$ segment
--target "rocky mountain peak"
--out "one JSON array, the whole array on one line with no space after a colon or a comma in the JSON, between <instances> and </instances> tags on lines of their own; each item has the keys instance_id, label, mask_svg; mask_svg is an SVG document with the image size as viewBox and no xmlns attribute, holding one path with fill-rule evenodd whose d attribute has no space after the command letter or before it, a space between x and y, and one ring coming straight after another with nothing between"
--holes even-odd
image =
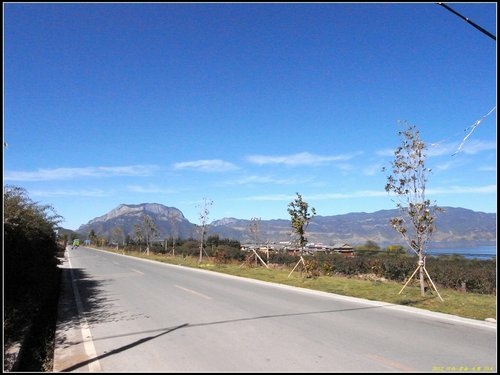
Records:
<instances>
[{"instance_id":1,"label":"rocky mountain peak","mask_svg":"<svg viewBox=\"0 0 500 375\"><path fill-rule=\"evenodd\" d=\"M179 220L185 219L181 211L176 208L164 206L165 205L154 203L143 203L141 204L121 204L117 207L106 214L92 220L87 224L92 224L109 221L117 218L121 216L140 216L144 214L149 214L161 218L169 219L175 216Z\"/></svg>"}]
</instances>

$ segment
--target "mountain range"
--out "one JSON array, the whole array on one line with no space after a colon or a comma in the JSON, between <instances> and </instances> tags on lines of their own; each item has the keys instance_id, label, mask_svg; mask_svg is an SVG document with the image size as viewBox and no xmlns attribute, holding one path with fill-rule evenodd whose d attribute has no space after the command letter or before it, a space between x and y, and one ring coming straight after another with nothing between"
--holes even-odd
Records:
<instances>
[{"instance_id":1,"label":"mountain range","mask_svg":"<svg viewBox=\"0 0 500 375\"><path fill-rule=\"evenodd\" d=\"M309 243L321 243L325 245L336 245L340 243L347 243L354 246L373 241L380 246L399 244L406 246L405 242L389 223L391 218L399 216L399 210L382 210L371 213L360 212L329 216L313 216L305 232ZM144 203L142 204L122 204L106 214L96 218L81 226L76 232L83 238L87 238L91 230L98 236L111 240L116 227L120 228L124 236L134 237L134 225L141 223L145 214L152 218L158 230L158 240L174 236L181 239L198 238L196 231L197 225L188 221L179 209L156 203ZM496 213L484 213L462 208L442 207L443 211L436 214L436 229L432 237L432 246L442 248L496 245ZM215 235L245 243L253 243L255 235L251 231L251 224L258 224L257 236L260 243L274 243L292 241L291 221L283 219L263 220L251 220L232 218L224 218L207 224L208 236Z\"/></svg>"}]
</instances>

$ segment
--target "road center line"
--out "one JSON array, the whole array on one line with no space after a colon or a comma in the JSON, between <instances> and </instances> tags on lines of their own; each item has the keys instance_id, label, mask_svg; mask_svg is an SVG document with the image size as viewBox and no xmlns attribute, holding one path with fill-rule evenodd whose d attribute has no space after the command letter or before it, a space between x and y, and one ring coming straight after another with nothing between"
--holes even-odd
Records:
<instances>
[{"instance_id":1,"label":"road center line","mask_svg":"<svg viewBox=\"0 0 500 375\"><path fill-rule=\"evenodd\" d=\"M185 291L199 296L209 300L212 300L212 298L208 296L198 292L194 291L190 289L185 288L178 285L174 285L175 287Z\"/></svg>"},{"instance_id":2,"label":"road center line","mask_svg":"<svg viewBox=\"0 0 500 375\"><path fill-rule=\"evenodd\" d=\"M366 354L367 357L374 360L378 361L390 367L407 372L412 372L416 370L399 362L398 362L385 357L374 354Z\"/></svg>"}]
</instances>

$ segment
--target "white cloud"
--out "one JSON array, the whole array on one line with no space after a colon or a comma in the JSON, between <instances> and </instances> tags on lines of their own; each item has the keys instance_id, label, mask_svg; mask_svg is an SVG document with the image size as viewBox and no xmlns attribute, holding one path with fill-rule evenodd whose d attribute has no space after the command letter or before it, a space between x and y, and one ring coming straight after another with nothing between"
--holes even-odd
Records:
<instances>
[{"instance_id":1,"label":"white cloud","mask_svg":"<svg viewBox=\"0 0 500 375\"><path fill-rule=\"evenodd\" d=\"M141 186L139 185L130 185L126 188L130 191L136 193L142 193L163 194L171 194L175 193L175 190L171 189L162 188L156 185Z\"/></svg>"},{"instance_id":2,"label":"white cloud","mask_svg":"<svg viewBox=\"0 0 500 375\"><path fill-rule=\"evenodd\" d=\"M293 195L279 194L271 194L269 195L265 195L251 196L243 198L243 200L258 201L289 201L295 198L294 197Z\"/></svg>"},{"instance_id":3,"label":"white cloud","mask_svg":"<svg viewBox=\"0 0 500 375\"><path fill-rule=\"evenodd\" d=\"M382 168L383 168L381 164L377 163L369 165L367 165L362 171L363 175L368 176L372 176L380 174L383 172Z\"/></svg>"},{"instance_id":4,"label":"white cloud","mask_svg":"<svg viewBox=\"0 0 500 375\"><path fill-rule=\"evenodd\" d=\"M466 186L451 186L444 188L431 189L425 190L427 194L439 195L462 194L489 194L496 193L497 189L497 185L486 185L484 186L478 186L474 187Z\"/></svg>"},{"instance_id":5,"label":"white cloud","mask_svg":"<svg viewBox=\"0 0 500 375\"><path fill-rule=\"evenodd\" d=\"M426 143L427 148L426 155L428 157L434 157L446 155L451 156L456 153L475 154L485 151L496 150L496 142L490 141L484 141L472 139L467 139L459 150L460 142L454 142L448 143L442 142ZM376 154L380 156L394 156L395 147L394 149L384 149L376 151Z\"/></svg>"},{"instance_id":6,"label":"white cloud","mask_svg":"<svg viewBox=\"0 0 500 375\"><path fill-rule=\"evenodd\" d=\"M362 153L361 152L350 154L331 156L323 156L312 154L307 152L297 153L297 154L277 156L255 155L247 156L247 160L252 163L257 165L274 164L281 164L289 166L314 165L319 165L326 164L330 162L342 161L349 160Z\"/></svg>"},{"instance_id":7,"label":"white cloud","mask_svg":"<svg viewBox=\"0 0 500 375\"><path fill-rule=\"evenodd\" d=\"M479 168L479 171L488 172L495 172L497 171L497 167L495 166L484 166Z\"/></svg>"},{"instance_id":8,"label":"white cloud","mask_svg":"<svg viewBox=\"0 0 500 375\"><path fill-rule=\"evenodd\" d=\"M328 193L312 195L307 195L308 199L313 200L327 200L344 199L359 198L376 197L387 196L388 194L383 190L363 190L361 191L356 191L349 193Z\"/></svg>"},{"instance_id":9,"label":"white cloud","mask_svg":"<svg viewBox=\"0 0 500 375\"><path fill-rule=\"evenodd\" d=\"M31 195L41 197L70 197L74 196L79 197L104 197L112 195L111 192L107 192L99 189L83 190L71 190L57 189L55 190L46 191L42 190L34 190L30 192Z\"/></svg>"},{"instance_id":10,"label":"white cloud","mask_svg":"<svg viewBox=\"0 0 500 375\"><path fill-rule=\"evenodd\" d=\"M375 197L388 196L387 192L380 190L365 190L349 193L328 193L320 194L304 195L306 200L331 200L342 199ZM268 195L264 195L252 196L244 198L244 200L263 201L290 201L295 199L296 195L276 194L272 194Z\"/></svg>"},{"instance_id":11,"label":"white cloud","mask_svg":"<svg viewBox=\"0 0 500 375\"><path fill-rule=\"evenodd\" d=\"M376 150L376 155L384 157L390 156L394 156L395 149L382 149L377 151Z\"/></svg>"},{"instance_id":12,"label":"white cloud","mask_svg":"<svg viewBox=\"0 0 500 375\"><path fill-rule=\"evenodd\" d=\"M93 178L98 177L136 176L150 176L157 167L158 166L150 165L134 165L130 166L110 167L94 167L72 168L39 169L36 171L6 171L4 175L4 180L11 181L39 181L64 180L89 177Z\"/></svg>"},{"instance_id":13,"label":"white cloud","mask_svg":"<svg viewBox=\"0 0 500 375\"><path fill-rule=\"evenodd\" d=\"M463 152L467 154L476 154L480 152L492 150L496 150L497 147L496 142L490 141L486 142L473 139L465 142L461 150L461 152Z\"/></svg>"},{"instance_id":14,"label":"white cloud","mask_svg":"<svg viewBox=\"0 0 500 375\"><path fill-rule=\"evenodd\" d=\"M490 141L484 141L473 139L467 139L463 144L460 149L460 142L448 143L440 143L440 142L428 145L427 157L433 157L445 155L449 155L451 156L457 153L462 153L472 155L485 151L496 150L496 142Z\"/></svg>"},{"instance_id":15,"label":"white cloud","mask_svg":"<svg viewBox=\"0 0 500 375\"><path fill-rule=\"evenodd\" d=\"M344 193L303 194L303 195L307 201L316 201L333 200L348 199L369 198L386 197L392 195L382 189L380 190L363 190ZM462 194L487 194L496 193L496 185L487 185L485 186L475 187L457 186L453 186L446 188L436 189L432 190L430 189L425 192L428 194L439 195ZM246 197L242 200L261 201L290 201L294 199L295 195L277 194L270 194L268 195L259 195Z\"/></svg>"},{"instance_id":16,"label":"white cloud","mask_svg":"<svg viewBox=\"0 0 500 375\"><path fill-rule=\"evenodd\" d=\"M306 179L302 178L299 179L295 178L282 179L276 178L269 176L261 176L254 175L250 176L243 177L234 181L230 181L225 185L242 185L261 184L284 185L288 185L302 183L310 181L310 179Z\"/></svg>"},{"instance_id":17,"label":"white cloud","mask_svg":"<svg viewBox=\"0 0 500 375\"><path fill-rule=\"evenodd\" d=\"M189 169L204 172L224 172L234 170L239 168L232 163L221 160L215 159L211 160L202 160L183 162L175 163L173 169L178 170Z\"/></svg>"}]
</instances>

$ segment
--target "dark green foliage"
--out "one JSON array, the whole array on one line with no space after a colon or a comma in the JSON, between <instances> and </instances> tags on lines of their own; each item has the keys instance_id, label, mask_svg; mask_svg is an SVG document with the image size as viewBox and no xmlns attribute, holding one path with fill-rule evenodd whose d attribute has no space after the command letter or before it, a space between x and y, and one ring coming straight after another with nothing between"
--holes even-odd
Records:
<instances>
[{"instance_id":1,"label":"dark green foliage","mask_svg":"<svg viewBox=\"0 0 500 375\"><path fill-rule=\"evenodd\" d=\"M465 291L484 294L496 294L496 260L473 260L458 256L440 256L438 257L431 257L426 260L426 268L431 275L434 281L446 287L461 290L464 282L465 285Z\"/></svg>"},{"instance_id":2,"label":"dark green foliage","mask_svg":"<svg viewBox=\"0 0 500 375\"><path fill-rule=\"evenodd\" d=\"M221 244L213 249L211 254L215 259L216 263L230 263L233 259L239 262L245 260L246 253L239 248L241 247L237 247L224 244Z\"/></svg>"},{"instance_id":3,"label":"dark green foliage","mask_svg":"<svg viewBox=\"0 0 500 375\"><path fill-rule=\"evenodd\" d=\"M320 275L331 276L335 275L350 276L369 274L373 274L379 277L394 281L403 282L415 271L417 255L397 254L382 252L375 253L362 251L351 257L340 254L330 254L320 253L304 256L308 273L312 275ZM461 290L464 282L466 291L481 294L496 294L496 260L483 260L467 259L460 256L439 256L426 258L426 268L431 275L433 282L439 286L452 289ZM281 252L271 254L269 263L283 264L290 267L298 261L298 256Z\"/></svg>"},{"instance_id":4,"label":"dark green foliage","mask_svg":"<svg viewBox=\"0 0 500 375\"><path fill-rule=\"evenodd\" d=\"M496 260L472 260L457 256L452 257L440 256L438 257L427 257L426 262L426 268L431 275L434 283L440 286L458 290L462 289L462 283L465 283L466 291L483 294L496 294ZM403 282L412 274L416 267L416 256L386 254L382 253L376 256L364 255L358 255L354 257L348 257L337 254L324 254L316 257L318 270L325 275L341 274L347 276L366 274L373 274L391 280Z\"/></svg>"},{"instance_id":5,"label":"dark green foliage","mask_svg":"<svg viewBox=\"0 0 500 375\"><path fill-rule=\"evenodd\" d=\"M411 256L399 256L392 254L381 256L382 264L382 271L381 275L387 279L397 281L403 281L412 274L415 269L415 257Z\"/></svg>"},{"instance_id":6,"label":"dark green foliage","mask_svg":"<svg viewBox=\"0 0 500 375\"><path fill-rule=\"evenodd\" d=\"M276 252L270 253L269 263L274 264L282 264L287 266L291 266L293 267L297 261L297 256L288 253L284 251L278 251L280 252Z\"/></svg>"},{"instance_id":7,"label":"dark green foliage","mask_svg":"<svg viewBox=\"0 0 500 375\"><path fill-rule=\"evenodd\" d=\"M58 290L60 276L59 272L57 255L60 251L55 232L56 226L62 218L55 213L51 206L41 205L30 200L26 191L22 188L14 186L5 186L4 191L4 324L4 335L6 344L23 339L29 331L35 329L41 313L48 301L54 298L54 291Z\"/></svg>"},{"instance_id":8,"label":"dark green foliage","mask_svg":"<svg viewBox=\"0 0 500 375\"><path fill-rule=\"evenodd\" d=\"M380 251L380 246L375 242L371 240L367 240L365 244L357 246L356 245L356 250L361 250L376 251Z\"/></svg>"},{"instance_id":9,"label":"dark green foliage","mask_svg":"<svg viewBox=\"0 0 500 375\"><path fill-rule=\"evenodd\" d=\"M309 206L307 202L303 201L302 196L298 193L296 193L297 197L295 200L289 203L287 211L291 217L291 224L294 234L298 236L297 243L300 248L303 248L307 243L307 239L305 236L305 232L310 221L316 214L315 208L311 208L309 213Z\"/></svg>"}]
</instances>

